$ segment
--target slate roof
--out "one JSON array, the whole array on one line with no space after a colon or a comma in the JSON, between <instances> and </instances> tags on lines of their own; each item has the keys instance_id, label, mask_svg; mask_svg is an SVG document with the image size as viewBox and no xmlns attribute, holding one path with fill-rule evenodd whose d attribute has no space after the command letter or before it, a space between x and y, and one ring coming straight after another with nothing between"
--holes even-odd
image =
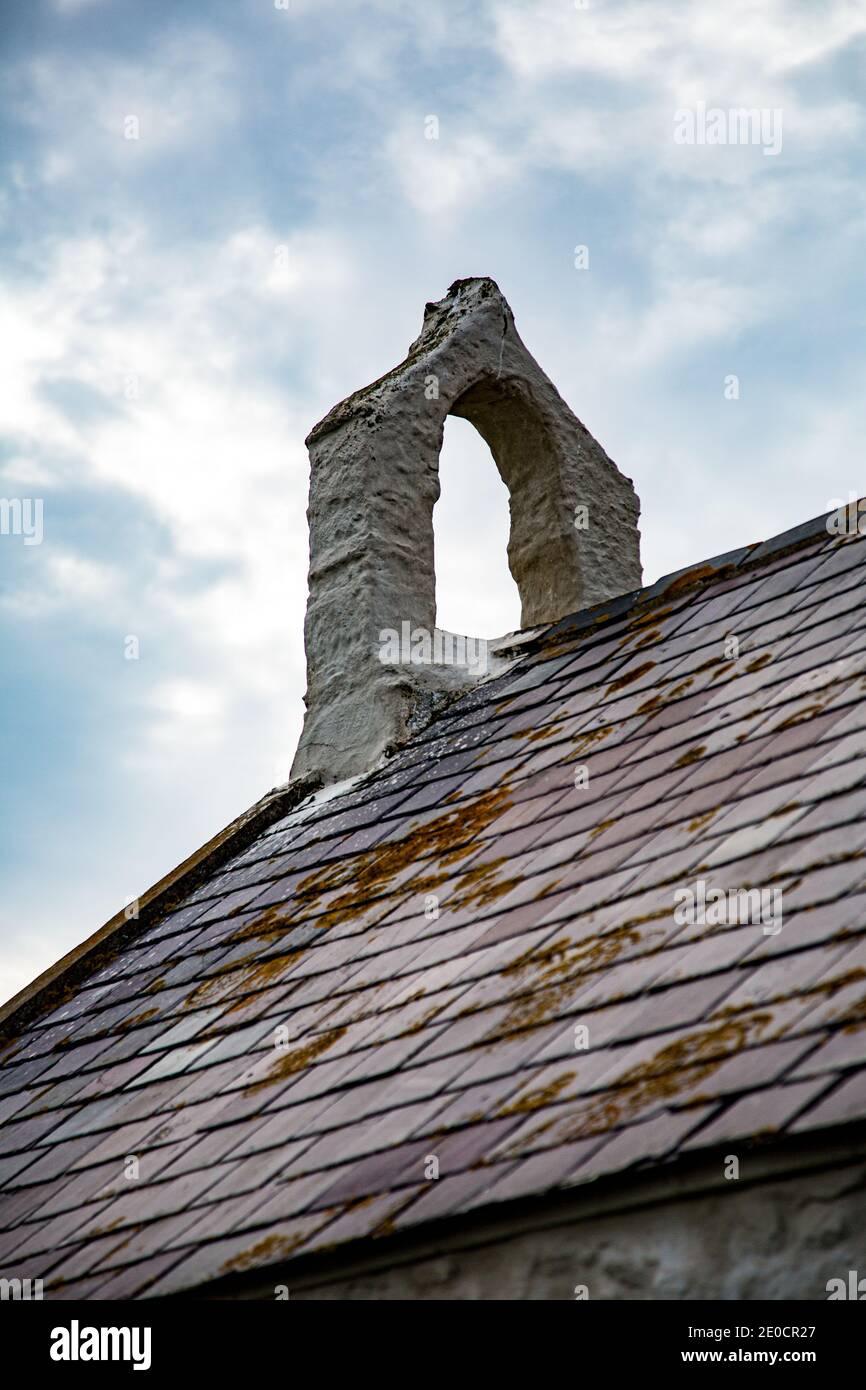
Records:
<instances>
[{"instance_id":1,"label":"slate roof","mask_svg":"<svg viewBox=\"0 0 866 1390\"><path fill-rule=\"evenodd\" d=\"M769 1133L806 1134L866 1118L866 606L866 543L831 537L821 521L687 572L547 629L509 671L459 697L378 772L333 798L308 800L229 849L222 866L183 880L170 909L127 923L11 1018L0 1078L0 1274L45 1278L47 1296L113 1298L163 1295L374 1236L381 1251L395 1233L550 1191ZM722 890L771 886L783 891L783 926L678 924L673 893L701 878ZM427 1156L438 1157L439 1181L424 1177ZM124 1159L138 1156L139 1178L124 1177ZM576 1047L576 1026L588 1028L588 1049Z\"/></svg>"}]
</instances>

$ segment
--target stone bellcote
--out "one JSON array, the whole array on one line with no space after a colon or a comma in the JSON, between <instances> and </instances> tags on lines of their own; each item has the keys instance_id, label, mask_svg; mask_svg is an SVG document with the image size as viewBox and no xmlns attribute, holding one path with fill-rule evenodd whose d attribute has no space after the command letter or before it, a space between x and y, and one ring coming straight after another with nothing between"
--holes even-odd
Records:
<instances>
[{"instance_id":1,"label":"stone bellcote","mask_svg":"<svg viewBox=\"0 0 866 1390\"><path fill-rule=\"evenodd\" d=\"M466 661L463 643L414 644L415 659L385 663L383 633L435 634L433 507L439 495L438 462L447 415L467 417L487 443L510 497L509 565L521 598L523 628L536 627L641 586L639 504L634 489L568 407L520 340L509 306L493 280L480 278L456 281L442 300L426 305L422 330L400 365L332 409L307 437L311 468L308 517L310 538L309 596L305 625L308 683L305 721L291 776L320 776L326 785L368 770L449 692L478 677L479 664Z\"/></svg>"}]
</instances>

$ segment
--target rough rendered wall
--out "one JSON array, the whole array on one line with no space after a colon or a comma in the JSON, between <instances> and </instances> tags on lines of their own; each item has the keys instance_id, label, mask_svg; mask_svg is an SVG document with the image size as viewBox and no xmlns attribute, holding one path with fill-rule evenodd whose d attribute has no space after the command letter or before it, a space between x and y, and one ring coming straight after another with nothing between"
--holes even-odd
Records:
<instances>
[{"instance_id":1,"label":"rough rendered wall","mask_svg":"<svg viewBox=\"0 0 866 1390\"><path fill-rule=\"evenodd\" d=\"M404 665L386 670L378 659L379 633L403 624L432 633L435 626L435 588L432 517L439 490L438 463L446 417L453 412L472 421L487 441L510 496L511 524L508 558L521 598L523 628L546 623L641 586L637 499L633 488L568 407L519 339L510 309L492 280L458 280L441 302L427 305L422 331L401 365L333 409L310 434L310 589L305 628L308 673L307 714L292 777L320 775L327 784L366 771L405 734L418 704L468 678L468 672Z\"/></svg>"},{"instance_id":2,"label":"rough rendered wall","mask_svg":"<svg viewBox=\"0 0 866 1390\"><path fill-rule=\"evenodd\" d=\"M826 1300L828 1279L847 1278L850 1269L866 1276L866 1165L859 1166L743 1188L733 1183L713 1195L661 1203L645 1208L523 1233L480 1248L458 1250L420 1261L316 1285L291 1287L292 1299L490 1299L573 1300L575 1285L586 1285L591 1299L623 1299Z\"/></svg>"}]
</instances>

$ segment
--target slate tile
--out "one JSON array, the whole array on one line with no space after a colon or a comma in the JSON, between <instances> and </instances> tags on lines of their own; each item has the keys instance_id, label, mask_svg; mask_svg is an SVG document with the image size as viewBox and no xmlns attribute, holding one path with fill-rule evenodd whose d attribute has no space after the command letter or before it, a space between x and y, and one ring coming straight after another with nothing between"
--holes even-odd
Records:
<instances>
[{"instance_id":1,"label":"slate tile","mask_svg":"<svg viewBox=\"0 0 866 1390\"><path fill-rule=\"evenodd\" d=\"M866 1090L862 1072L855 1071L853 1075L844 1078L805 1110L789 1127L792 1132L799 1133L861 1120L866 1116Z\"/></svg>"},{"instance_id":2,"label":"slate tile","mask_svg":"<svg viewBox=\"0 0 866 1390\"><path fill-rule=\"evenodd\" d=\"M294 1179L274 1183L269 1190L259 1193L247 1193L229 1212L224 1202L210 1209L211 1214L194 1229L193 1234L198 1241L211 1232L221 1235L269 1226L282 1221L295 1219L308 1213L320 1194L333 1185L336 1178L348 1171L348 1164L338 1168L316 1171Z\"/></svg>"},{"instance_id":3,"label":"slate tile","mask_svg":"<svg viewBox=\"0 0 866 1390\"><path fill-rule=\"evenodd\" d=\"M6 1188L22 1171L32 1166L32 1150L26 1150L0 1158L0 1187Z\"/></svg>"},{"instance_id":4,"label":"slate tile","mask_svg":"<svg viewBox=\"0 0 866 1390\"><path fill-rule=\"evenodd\" d=\"M104 1271L93 1276L90 1292L82 1292L81 1285L73 1284L51 1296L62 1298L80 1298L97 1297L101 1300L125 1301L143 1296L153 1283L177 1264L182 1257L179 1252L170 1251L119 1269L107 1276Z\"/></svg>"},{"instance_id":5,"label":"slate tile","mask_svg":"<svg viewBox=\"0 0 866 1390\"><path fill-rule=\"evenodd\" d=\"M50 1253L59 1256L64 1245L75 1244L106 1233L101 1224L105 1212L110 1204L107 1200L92 1203L58 1215L44 1221L37 1219L18 1228L21 1241L16 1250L16 1258L25 1258L32 1254L42 1256Z\"/></svg>"},{"instance_id":6,"label":"slate tile","mask_svg":"<svg viewBox=\"0 0 866 1390\"><path fill-rule=\"evenodd\" d=\"M861 1065L866 1065L866 1029L854 1025L842 1029L831 1034L798 1063L791 1075L792 1079L810 1078Z\"/></svg>"},{"instance_id":7,"label":"slate tile","mask_svg":"<svg viewBox=\"0 0 866 1390\"><path fill-rule=\"evenodd\" d=\"M382 1153L405 1142L417 1131L426 1132L430 1127L434 1115L443 1108L441 1098L395 1108L368 1120L361 1120L344 1128L330 1130L307 1148L287 1169L285 1176L289 1178L308 1172L364 1158L371 1154Z\"/></svg>"},{"instance_id":8,"label":"slate tile","mask_svg":"<svg viewBox=\"0 0 866 1390\"><path fill-rule=\"evenodd\" d=\"M219 869L26 1032L0 1072L0 1175L9 1185L0 1206L19 1227L9 1234L25 1258L54 1260L74 1290L100 1297L157 1296L242 1268L478 1208L670 1157L681 1146L729 1142L788 1125L812 1127L857 1117L866 985L866 892L866 719L858 639L866 547L834 545L817 526L783 543L816 537L813 547L780 554L778 541L720 558L716 577L679 593L670 583L564 621L544 641L570 643L568 650L532 649L508 674L464 695L377 772L338 796L312 795ZM726 890L774 883L784 894L784 930L771 937L748 925L718 929L673 922L673 890L699 873ZM356 858L399 846L410 828L420 853L346 908ZM498 812L466 833L465 852L442 861L434 837L443 815L467 817L477 795L503 788ZM272 904L290 904L292 922L278 935L241 935ZM146 1179L132 1190L117 1187L121 1162L138 1153ZM440 916L427 920L425 879L442 871ZM608 1131L575 1138L575 1126L607 1115ZM724 661L724 638L735 630L742 644L739 663ZM293 1066L273 1046L276 1027L286 1028ZM433 1184L422 1179L431 1152L444 1174ZM460 901L466 884L505 889ZM586 764L590 785L575 788L574 767ZM589 1050L575 1048L576 1026L588 1029ZM122 1241L99 1224L115 1219Z\"/></svg>"},{"instance_id":9,"label":"slate tile","mask_svg":"<svg viewBox=\"0 0 866 1390\"><path fill-rule=\"evenodd\" d=\"M243 1273L272 1263L281 1258L288 1259L308 1236L320 1228L328 1218L328 1213L318 1213L290 1221L279 1223L266 1231L246 1232L204 1245L188 1254L152 1284L145 1292L145 1297L162 1297L196 1287L203 1280L233 1274Z\"/></svg>"},{"instance_id":10,"label":"slate tile","mask_svg":"<svg viewBox=\"0 0 866 1390\"><path fill-rule=\"evenodd\" d=\"M79 1280L97 1271L104 1258L116 1251L125 1243L126 1237L120 1233L103 1236L68 1249L53 1269L47 1287L52 1298L58 1295L63 1284Z\"/></svg>"},{"instance_id":11,"label":"slate tile","mask_svg":"<svg viewBox=\"0 0 866 1390\"><path fill-rule=\"evenodd\" d=\"M677 1113L665 1112L652 1119L628 1125L600 1144L597 1140L583 1141L590 1146L595 1145L595 1151L586 1155L569 1176L569 1185L589 1181L672 1155L685 1141L687 1137L707 1120L718 1108L709 1104L685 1109Z\"/></svg>"},{"instance_id":12,"label":"slate tile","mask_svg":"<svg viewBox=\"0 0 866 1390\"><path fill-rule=\"evenodd\" d=\"M712 1120L687 1138L681 1147L686 1150L730 1143L745 1139L760 1138L784 1129L799 1113L827 1087L827 1078L760 1089L738 1099L715 1115Z\"/></svg>"},{"instance_id":13,"label":"slate tile","mask_svg":"<svg viewBox=\"0 0 866 1390\"><path fill-rule=\"evenodd\" d=\"M503 1202L542 1194L579 1179L580 1170L588 1158L604 1149L607 1139L594 1138L575 1142L534 1154L507 1166L507 1171L483 1192L484 1200L491 1203Z\"/></svg>"},{"instance_id":14,"label":"slate tile","mask_svg":"<svg viewBox=\"0 0 866 1390\"><path fill-rule=\"evenodd\" d=\"M228 1130L234 1132L236 1142L228 1149L227 1156L233 1159L242 1159L271 1150L276 1150L283 1154L303 1135L304 1122L321 1113L333 1102L333 1098L326 1095L318 1100L299 1105L290 1105L270 1115L260 1114L211 1132L215 1136L219 1136Z\"/></svg>"},{"instance_id":15,"label":"slate tile","mask_svg":"<svg viewBox=\"0 0 866 1390\"><path fill-rule=\"evenodd\" d=\"M423 1173L423 1166L426 1155L430 1152L429 1138L399 1144L386 1152L372 1154L355 1163L348 1164L345 1171L315 1201L315 1208L327 1208L391 1190L402 1177L404 1185L413 1185L404 1178L409 1171Z\"/></svg>"},{"instance_id":16,"label":"slate tile","mask_svg":"<svg viewBox=\"0 0 866 1390\"><path fill-rule=\"evenodd\" d=\"M348 1244L369 1235L376 1236L378 1226L388 1230L393 1217L412 1199L410 1195L403 1193L396 1197L392 1194L386 1194L367 1203L361 1204L338 1216L335 1220L311 1234L304 1242L299 1252L306 1256L315 1251L325 1251Z\"/></svg>"},{"instance_id":17,"label":"slate tile","mask_svg":"<svg viewBox=\"0 0 866 1390\"><path fill-rule=\"evenodd\" d=\"M49 1219L41 1214L39 1210L63 1184L63 1177L55 1177L52 1181L9 1190L0 1195L0 1230L13 1231L22 1223L38 1216L41 1220Z\"/></svg>"},{"instance_id":18,"label":"slate tile","mask_svg":"<svg viewBox=\"0 0 866 1390\"><path fill-rule=\"evenodd\" d=\"M488 1195L495 1192L497 1183L515 1168L514 1163L502 1163L490 1168L469 1169L428 1182L406 1205L402 1207L393 1219L394 1230L423 1225L443 1217L449 1217L468 1209L474 1198L487 1199Z\"/></svg>"},{"instance_id":19,"label":"slate tile","mask_svg":"<svg viewBox=\"0 0 866 1390\"><path fill-rule=\"evenodd\" d=\"M819 980L829 966L839 961L845 953L845 943L838 943L828 947L794 954L764 961L747 974L742 983L729 994L725 1002L726 1008L735 1010L748 1006L761 1006L773 999L806 991Z\"/></svg>"}]
</instances>

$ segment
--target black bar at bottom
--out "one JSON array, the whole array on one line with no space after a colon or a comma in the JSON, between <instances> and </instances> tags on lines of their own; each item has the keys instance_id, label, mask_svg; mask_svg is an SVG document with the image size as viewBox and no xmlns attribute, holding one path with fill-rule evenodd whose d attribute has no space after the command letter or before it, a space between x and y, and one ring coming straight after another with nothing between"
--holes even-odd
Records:
<instances>
[{"instance_id":1,"label":"black bar at bottom","mask_svg":"<svg viewBox=\"0 0 866 1390\"><path fill-rule=\"evenodd\" d=\"M548 1377L561 1353L586 1368L600 1360L610 1374L633 1371L647 1374L721 1366L773 1370L795 1366L817 1373L824 1383L837 1372L849 1374L860 1362L865 1321L858 1302L576 1302L543 1312L536 1305L461 1303L450 1314L439 1304L400 1302L399 1313L374 1302L340 1303L300 1299L281 1302L182 1302L92 1303L6 1301L0 1308L7 1364L67 1380L74 1375L161 1375L180 1372L206 1373L219 1385L232 1375L258 1378L280 1367L292 1380L344 1362L349 1373L385 1382L434 1369L441 1355L443 1368L457 1349L447 1334L453 1327L460 1337L462 1370L471 1355L479 1357L487 1380L497 1364L513 1379L515 1359L538 1361L537 1372ZM563 1339L555 1344L534 1341L537 1331Z\"/></svg>"}]
</instances>

